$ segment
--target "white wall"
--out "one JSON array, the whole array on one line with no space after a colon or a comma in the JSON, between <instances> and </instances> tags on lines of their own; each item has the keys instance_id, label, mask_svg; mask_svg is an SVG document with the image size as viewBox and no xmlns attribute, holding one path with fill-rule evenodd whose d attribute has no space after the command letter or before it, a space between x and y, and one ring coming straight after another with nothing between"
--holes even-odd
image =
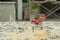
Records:
<instances>
[{"instance_id":1,"label":"white wall","mask_svg":"<svg viewBox=\"0 0 60 40\"><path fill-rule=\"evenodd\" d=\"M22 20L22 0L18 0L18 19L21 20Z\"/></svg>"},{"instance_id":2,"label":"white wall","mask_svg":"<svg viewBox=\"0 0 60 40\"><path fill-rule=\"evenodd\" d=\"M16 12L15 7L15 2L0 2L0 22L4 22L15 21L16 20L15 17L16 19L15 14L16 16L15 12L16 14L15 10Z\"/></svg>"}]
</instances>

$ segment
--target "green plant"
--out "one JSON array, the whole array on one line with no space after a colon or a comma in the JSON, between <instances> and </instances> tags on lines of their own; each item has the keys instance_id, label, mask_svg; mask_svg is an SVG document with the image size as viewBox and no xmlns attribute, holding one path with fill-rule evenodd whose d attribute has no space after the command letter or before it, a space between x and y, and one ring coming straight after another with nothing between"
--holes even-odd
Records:
<instances>
[{"instance_id":1,"label":"green plant","mask_svg":"<svg viewBox=\"0 0 60 40\"><path fill-rule=\"evenodd\" d=\"M23 8L27 7L27 3L25 2L23 2L22 5Z\"/></svg>"},{"instance_id":2,"label":"green plant","mask_svg":"<svg viewBox=\"0 0 60 40\"><path fill-rule=\"evenodd\" d=\"M31 10L36 9L40 7L36 4L31 4L31 9L33 9ZM23 2L22 5L23 9L24 8L28 6L26 2Z\"/></svg>"},{"instance_id":3,"label":"green plant","mask_svg":"<svg viewBox=\"0 0 60 40\"><path fill-rule=\"evenodd\" d=\"M40 4L31 4L31 8L32 10L37 9L38 9L38 13L40 13ZM22 5L23 8L26 8L28 6L27 3L28 2L23 2Z\"/></svg>"},{"instance_id":4,"label":"green plant","mask_svg":"<svg viewBox=\"0 0 60 40\"><path fill-rule=\"evenodd\" d=\"M31 7L32 11L33 10L38 8L38 5L36 4L32 4Z\"/></svg>"}]
</instances>

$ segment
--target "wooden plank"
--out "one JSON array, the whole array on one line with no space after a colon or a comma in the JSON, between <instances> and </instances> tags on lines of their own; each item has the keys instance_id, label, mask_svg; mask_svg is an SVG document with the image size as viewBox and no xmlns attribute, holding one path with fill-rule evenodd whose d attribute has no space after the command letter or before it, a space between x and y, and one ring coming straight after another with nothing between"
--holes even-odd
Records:
<instances>
[{"instance_id":1,"label":"wooden plank","mask_svg":"<svg viewBox=\"0 0 60 40\"><path fill-rule=\"evenodd\" d=\"M44 3L49 2L54 3L58 4L56 3L60 4L60 1L54 0L50 0L40 1L36 1L32 0L34 1L29 0L32 1L29 3L36 3L34 4Z\"/></svg>"}]
</instances>

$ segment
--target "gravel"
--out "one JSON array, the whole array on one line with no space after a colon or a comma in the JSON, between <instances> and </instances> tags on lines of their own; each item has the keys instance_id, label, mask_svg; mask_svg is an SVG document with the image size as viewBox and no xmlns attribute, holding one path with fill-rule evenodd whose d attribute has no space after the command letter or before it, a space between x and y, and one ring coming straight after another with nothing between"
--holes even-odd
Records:
<instances>
[{"instance_id":1,"label":"gravel","mask_svg":"<svg viewBox=\"0 0 60 40\"><path fill-rule=\"evenodd\" d=\"M39 29L39 27L40 27L44 28L42 30L46 31L46 33L49 33L48 38L47 36L46 40L60 40L60 21L43 21L40 26L39 24L38 26L34 24L31 24L31 22L23 21L25 22L0 22L0 40L8 40L6 39L10 40L10 39L7 35L3 35L4 31L6 34L10 34L7 32L12 31L12 33L12 34L17 35L15 33L17 33L20 35L19 33L20 31L21 33L25 31L26 28L27 30L27 28L32 30L33 27L35 27ZM19 32L16 31L17 29ZM13 31L15 32L14 34ZM26 35L25 33L24 35ZM42 26L41 27L41 25L42 25ZM20 29L22 30L19 30ZM34 30L34 29L33 28L33 30ZM7 37L8 37L8 38L7 39Z\"/></svg>"}]
</instances>

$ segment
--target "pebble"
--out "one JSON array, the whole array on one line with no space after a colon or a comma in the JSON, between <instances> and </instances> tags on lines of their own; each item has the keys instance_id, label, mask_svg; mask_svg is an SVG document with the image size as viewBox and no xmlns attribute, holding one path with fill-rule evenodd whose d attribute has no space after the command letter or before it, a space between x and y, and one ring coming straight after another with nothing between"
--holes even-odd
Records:
<instances>
[{"instance_id":1,"label":"pebble","mask_svg":"<svg viewBox=\"0 0 60 40\"><path fill-rule=\"evenodd\" d=\"M25 20L24 22L2 22L2 23L0 22L0 40L12 40L12 39L10 39L12 37L11 35L13 35L14 36L14 38L17 38L15 36L17 36L19 38L20 36L19 35L21 35L21 37L24 37L24 39L26 39L26 40L30 40L28 39L28 35L27 35L28 33L25 32L26 28L27 30L29 29L29 30L34 30L33 27L37 27L38 30L41 26L43 29L42 30L46 31L46 33L51 33L48 35L47 39L44 40L59 40L60 39L60 21L58 22L56 21L55 23L54 21L44 21L42 22L42 26L39 25L37 26L35 24L31 24L30 22L26 22ZM7 35L7 36L4 36L4 35ZM23 40L23 38L21 40ZM10 30L12 30L10 31ZM20 31L20 30L22 30ZM13 31L11 32L11 31ZM22 32L22 31L24 31ZM6 33L4 34L4 33ZM31 32L31 31L30 31ZM25 34L24 33L25 33ZM26 36L27 35L27 36Z\"/></svg>"}]
</instances>

